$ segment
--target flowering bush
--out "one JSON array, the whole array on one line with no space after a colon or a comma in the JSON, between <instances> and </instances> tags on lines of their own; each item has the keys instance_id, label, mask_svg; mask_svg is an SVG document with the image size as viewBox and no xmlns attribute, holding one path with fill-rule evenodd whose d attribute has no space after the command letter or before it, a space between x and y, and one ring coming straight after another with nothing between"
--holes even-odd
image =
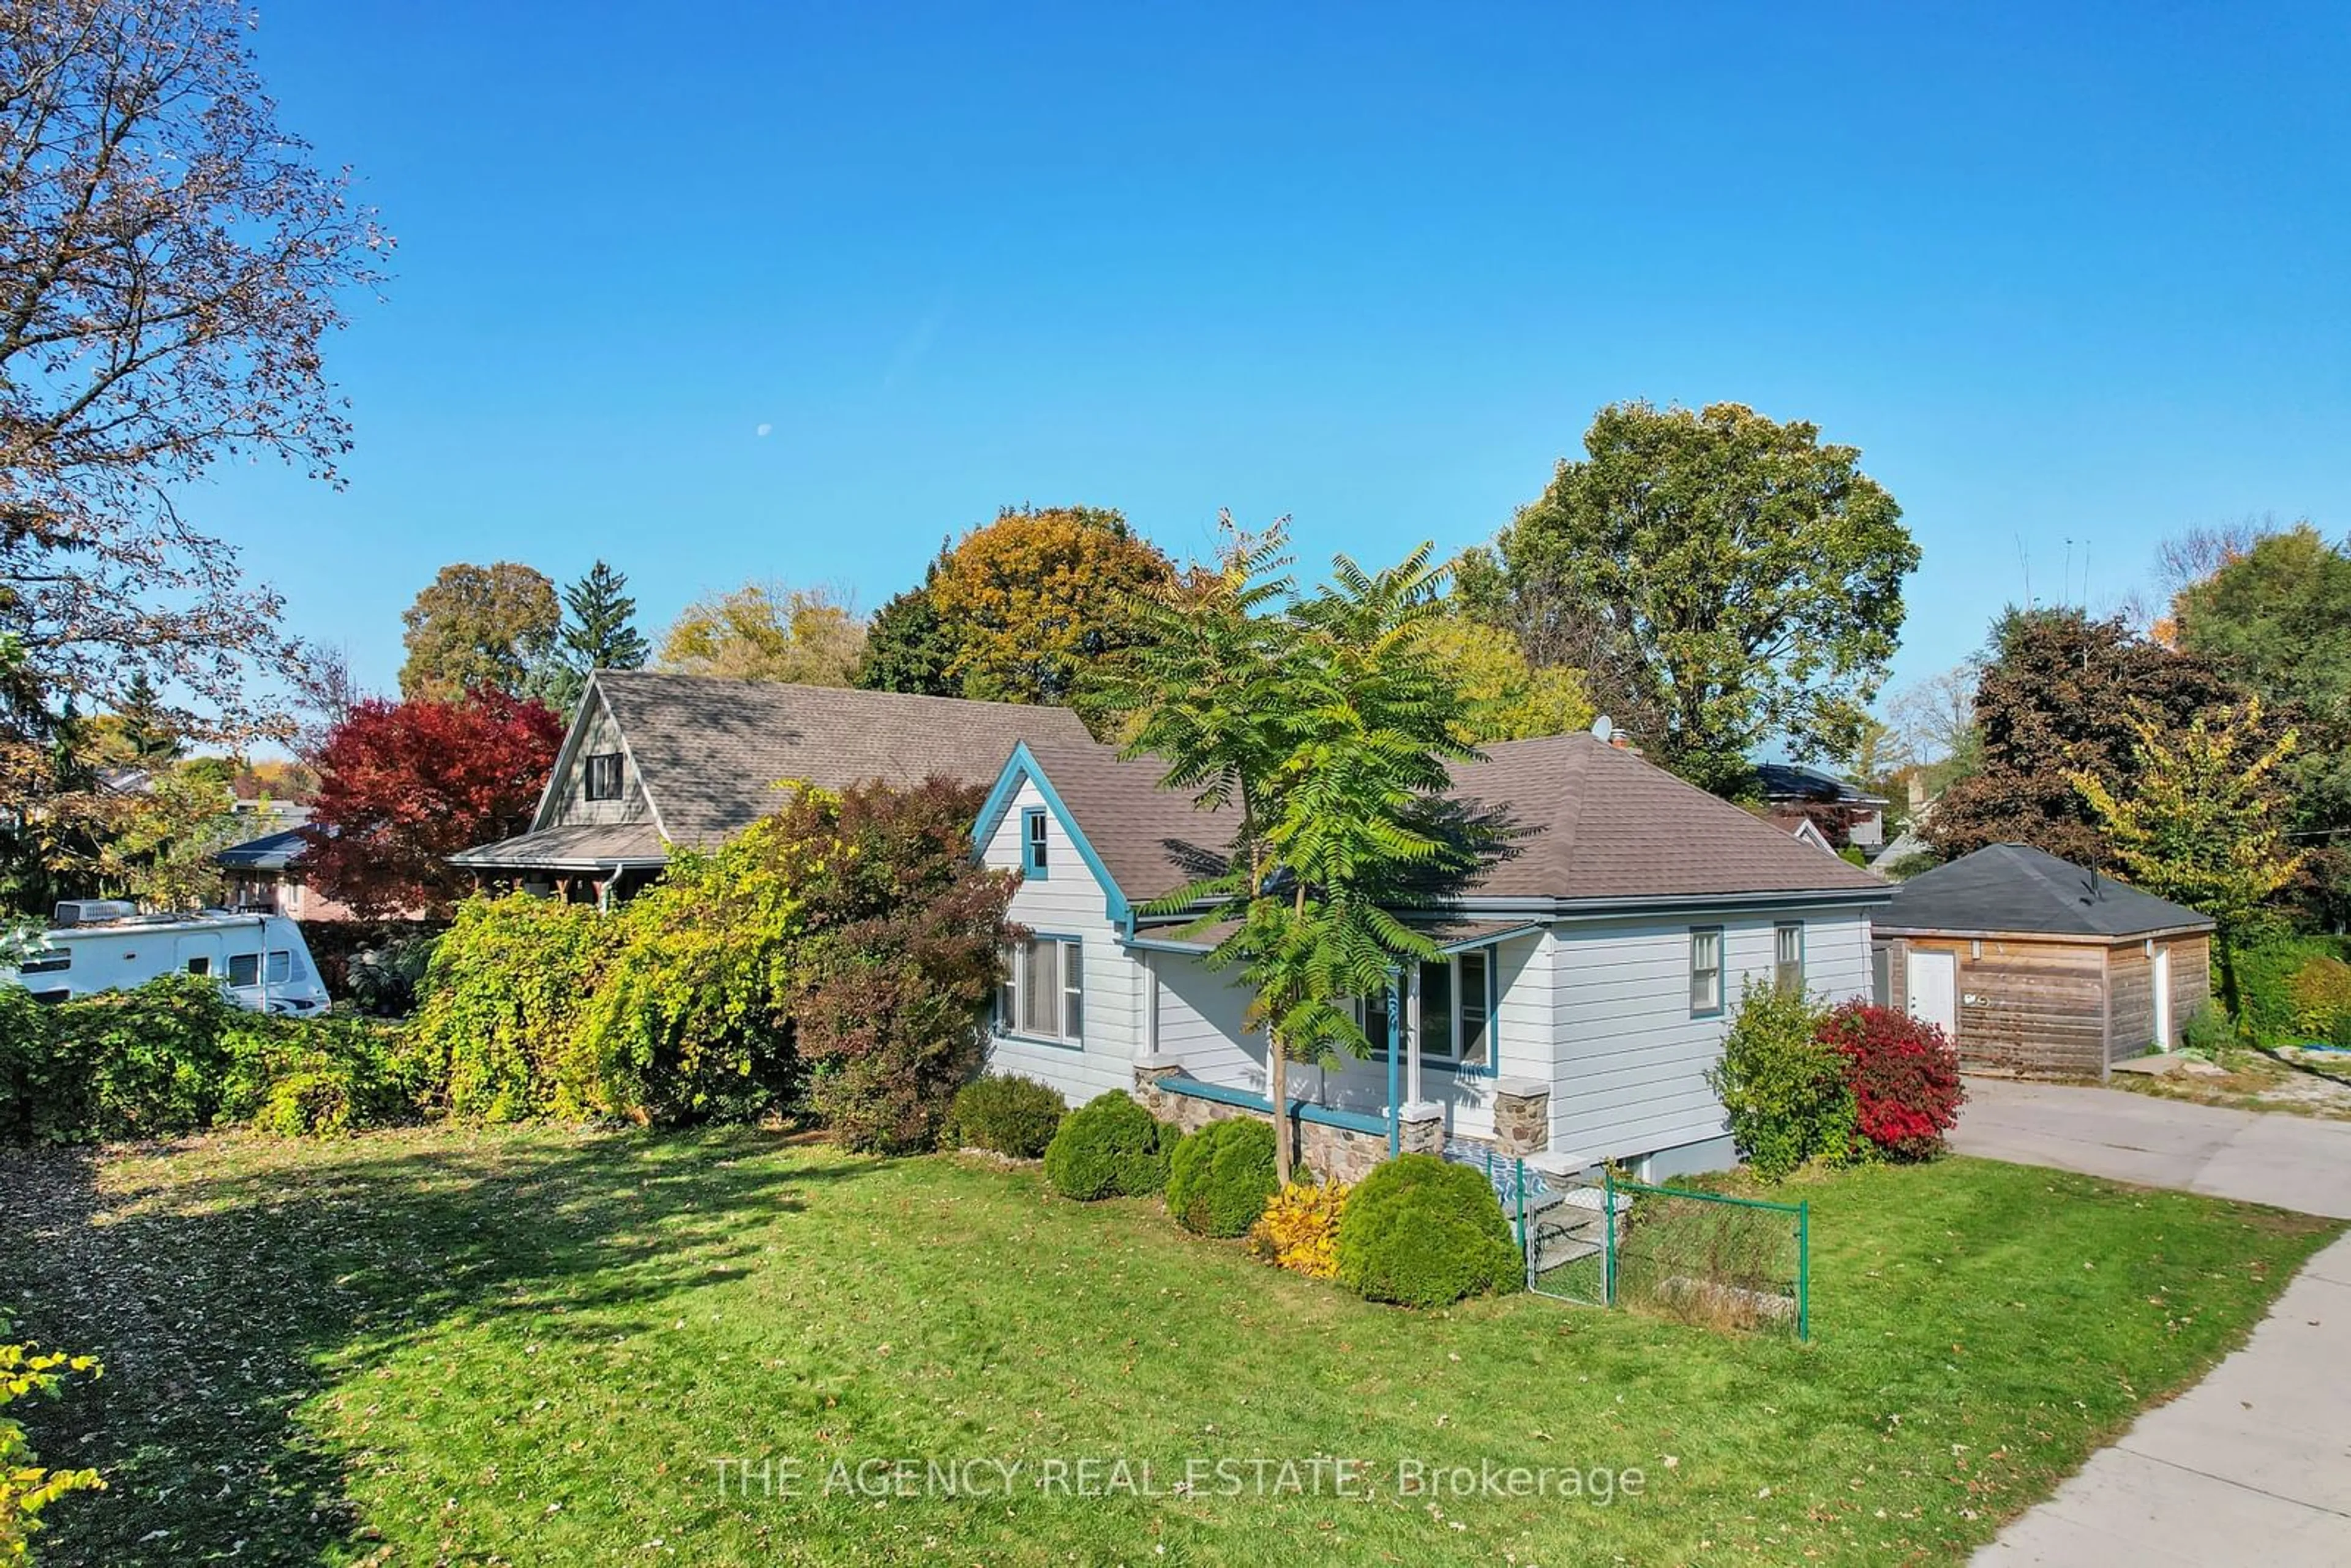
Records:
<instances>
[{"instance_id":1,"label":"flowering bush","mask_svg":"<svg viewBox=\"0 0 2351 1568\"><path fill-rule=\"evenodd\" d=\"M1852 1000L1834 1009L1818 1026L1819 1038L1841 1053L1845 1061L1844 1081L1852 1095L1858 1129L1878 1150L1900 1159L1928 1159L1942 1151L1945 1135L1955 1124L1964 1097L1956 1051L1938 1027L1917 1019L1905 1011Z\"/></svg>"},{"instance_id":2,"label":"flowering bush","mask_svg":"<svg viewBox=\"0 0 2351 1568\"><path fill-rule=\"evenodd\" d=\"M1314 1279L1330 1280L1337 1278L1337 1233L1351 1187L1342 1183L1317 1184L1310 1181L1292 1183L1272 1197L1250 1234L1250 1241L1259 1254L1276 1265Z\"/></svg>"}]
</instances>

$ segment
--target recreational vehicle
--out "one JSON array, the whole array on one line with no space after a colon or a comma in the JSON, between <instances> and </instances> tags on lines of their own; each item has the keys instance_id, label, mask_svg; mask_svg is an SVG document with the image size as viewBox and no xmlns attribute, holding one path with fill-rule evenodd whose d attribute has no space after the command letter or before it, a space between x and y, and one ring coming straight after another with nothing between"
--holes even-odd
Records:
<instances>
[{"instance_id":1,"label":"recreational vehicle","mask_svg":"<svg viewBox=\"0 0 2351 1568\"><path fill-rule=\"evenodd\" d=\"M280 915L215 911L142 915L128 901L89 900L59 904L43 949L24 958L13 971L0 969L0 978L12 978L44 1002L131 988L170 973L217 978L232 1001L256 1011L298 1016L324 1012L330 1001L297 924Z\"/></svg>"}]
</instances>

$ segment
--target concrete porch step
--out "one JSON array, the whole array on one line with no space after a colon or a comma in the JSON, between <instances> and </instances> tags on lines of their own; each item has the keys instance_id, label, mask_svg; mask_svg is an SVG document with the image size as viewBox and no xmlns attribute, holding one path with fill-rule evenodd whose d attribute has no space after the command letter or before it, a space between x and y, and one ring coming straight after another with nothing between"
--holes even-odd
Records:
<instances>
[{"instance_id":1,"label":"concrete porch step","mask_svg":"<svg viewBox=\"0 0 2351 1568\"><path fill-rule=\"evenodd\" d=\"M1535 1238L1531 1243L1534 1273L1543 1273L1580 1260L1599 1255L1603 1249L1598 1240L1576 1231L1558 1231Z\"/></svg>"}]
</instances>

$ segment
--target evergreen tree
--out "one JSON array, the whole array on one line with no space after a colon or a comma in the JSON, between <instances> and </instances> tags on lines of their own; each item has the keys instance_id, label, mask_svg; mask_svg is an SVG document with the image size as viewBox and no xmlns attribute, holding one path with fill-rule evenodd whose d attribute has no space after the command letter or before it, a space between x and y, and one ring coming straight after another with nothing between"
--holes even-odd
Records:
<instances>
[{"instance_id":1,"label":"evergreen tree","mask_svg":"<svg viewBox=\"0 0 2351 1568\"><path fill-rule=\"evenodd\" d=\"M634 670L643 667L650 657L651 646L634 626L635 599L626 593L627 577L599 559L585 576L565 589L562 597L569 614L559 636L566 662L583 673L598 669Z\"/></svg>"},{"instance_id":2,"label":"evergreen tree","mask_svg":"<svg viewBox=\"0 0 2351 1568\"><path fill-rule=\"evenodd\" d=\"M110 759L118 759L137 767L155 768L176 759L184 749L150 676L143 669L134 674L115 711Z\"/></svg>"},{"instance_id":3,"label":"evergreen tree","mask_svg":"<svg viewBox=\"0 0 2351 1568\"><path fill-rule=\"evenodd\" d=\"M559 626L554 648L534 685L535 693L567 718L576 707L590 674L598 669L636 669L644 666L651 653L650 644L634 625L636 600L626 592L627 577L600 559L583 577L563 589L560 595L566 612Z\"/></svg>"}]
</instances>

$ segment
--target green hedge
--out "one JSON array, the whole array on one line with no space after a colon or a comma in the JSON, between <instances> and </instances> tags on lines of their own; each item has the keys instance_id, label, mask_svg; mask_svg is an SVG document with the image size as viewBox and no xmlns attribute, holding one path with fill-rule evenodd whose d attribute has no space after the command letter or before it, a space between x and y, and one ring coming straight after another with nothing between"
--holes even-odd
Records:
<instances>
[{"instance_id":1,"label":"green hedge","mask_svg":"<svg viewBox=\"0 0 2351 1568\"><path fill-rule=\"evenodd\" d=\"M395 1028L356 1019L263 1017L229 1002L215 980L171 975L138 988L43 1006L16 987L0 988L0 1138L21 1142L69 1143L177 1136L237 1122L280 1133L338 1133L408 1118L432 1075Z\"/></svg>"},{"instance_id":2,"label":"green hedge","mask_svg":"<svg viewBox=\"0 0 2351 1568\"><path fill-rule=\"evenodd\" d=\"M1523 1283L1523 1260L1493 1186L1479 1170L1425 1154L1407 1154L1382 1164L1350 1194L1338 1227L1336 1252L1339 1281L1366 1299L1421 1308L1446 1306L1468 1296L1515 1289Z\"/></svg>"},{"instance_id":3,"label":"green hedge","mask_svg":"<svg viewBox=\"0 0 2351 1568\"><path fill-rule=\"evenodd\" d=\"M340 1134L412 1119L431 1088L431 1070L400 1029L363 1018L333 1016L307 1020L252 1016L232 1026L225 1038L231 1063L221 1101L221 1118L285 1136Z\"/></svg>"},{"instance_id":4,"label":"green hedge","mask_svg":"<svg viewBox=\"0 0 2351 1568\"><path fill-rule=\"evenodd\" d=\"M2242 1023L2256 1040L2268 1044L2296 1043L2304 1038L2295 1019L2294 976L2314 960L2351 958L2351 943L2337 937L2285 935L2273 936L2247 945L2235 955Z\"/></svg>"},{"instance_id":5,"label":"green hedge","mask_svg":"<svg viewBox=\"0 0 2351 1568\"><path fill-rule=\"evenodd\" d=\"M964 1086L954 1100L944 1141L949 1146L977 1147L1019 1158L1039 1159L1045 1154L1068 1111L1061 1092L1036 1081L1011 1075L988 1075Z\"/></svg>"},{"instance_id":6,"label":"green hedge","mask_svg":"<svg viewBox=\"0 0 2351 1568\"><path fill-rule=\"evenodd\" d=\"M458 905L452 926L434 946L413 1027L417 1050L455 1114L491 1121L516 1121L553 1111L578 1112L581 1097L574 1046L596 968L600 931L594 908L515 894L503 898L470 898Z\"/></svg>"},{"instance_id":7,"label":"green hedge","mask_svg":"<svg viewBox=\"0 0 2351 1568\"><path fill-rule=\"evenodd\" d=\"M1141 1197L1162 1191L1167 1182L1167 1129L1127 1092L1113 1090L1106 1092L1064 1118L1044 1153L1044 1173L1049 1185L1060 1194L1083 1202L1120 1196Z\"/></svg>"},{"instance_id":8,"label":"green hedge","mask_svg":"<svg viewBox=\"0 0 2351 1568\"><path fill-rule=\"evenodd\" d=\"M1169 1159L1165 1195L1169 1210L1186 1228L1204 1236L1231 1238L1248 1234L1276 1191L1274 1130L1270 1123L1248 1116L1216 1121L1176 1142Z\"/></svg>"}]
</instances>

